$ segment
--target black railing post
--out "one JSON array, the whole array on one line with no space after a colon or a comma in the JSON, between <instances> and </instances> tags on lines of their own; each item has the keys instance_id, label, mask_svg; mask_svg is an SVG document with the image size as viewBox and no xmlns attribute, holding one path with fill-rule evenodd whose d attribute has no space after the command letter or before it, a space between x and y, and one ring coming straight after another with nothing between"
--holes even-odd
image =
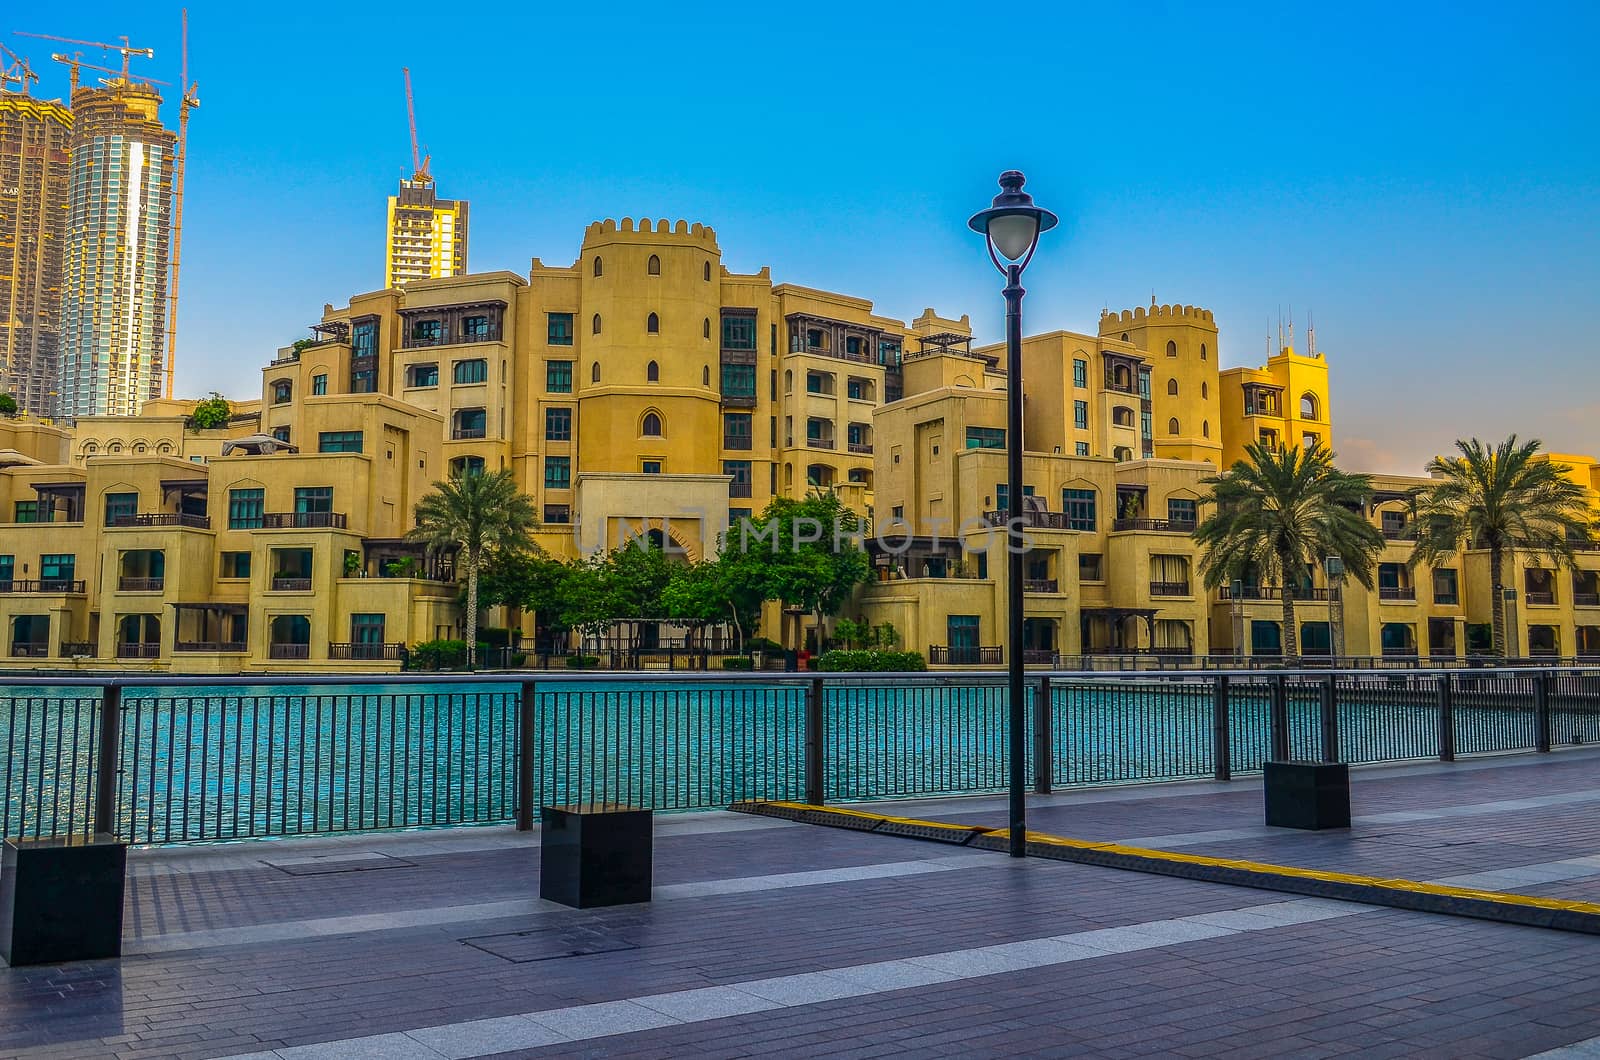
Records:
<instances>
[{"instance_id":1,"label":"black railing post","mask_svg":"<svg viewBox=\"0 0 1600 1060\"><path fill-rule=\"evenodd\" d=\"M1341 760L1339 741L1338 710L1338 696L1335 676L1330 674L1324 677L1320 690L1321 752L1322 761L1326 763L1335 763Z\"/></svg>"},{"instance_id":2,"label":"black railing post","mask_svg":"<svg viewBox=\"0 0 1600 1060\"><path fill-rule=\"evenodd\" d=\"M1438 707L1438 737L1439 757L1442 762L1453 762L1455 758L1455 722L1453 704L1453 674L1447 671L1439 675L1437 679Z\"/></svg>"},{"instance_id":3,"label":"black railing post","mask_svg":"<svg viewBox=\"0 0 1600 1060\"><path fill-rule=\"evenodd\" d=\"M804 802L813 805L822 805L825 800L823 763L825 742L823 702L824 696L824 685L822 677L812 677L808 683L806 692L804 726Z\"/></svg>"},{"instance_id":4,"label":"black railing post","mask_svg":"<svg viewBox=\"0 0 1600 1060\"><path fill-rule=\"evenodd\" d=\"M1536 750L1540 752L1549 752L1551 747L1550 686L1551 671L1542 669L1534 673L1534 698L1536 737Z\"/></svg>"},{"instance_id":5,"label":"black railing post","mask_svg":"<svg viewBox=\"0 0 1600 1060\"><path fill-rule=\"evenodd\" d=\"M1034 713L1034 793L1047 794L1051 793L1053 782L1052 730L1053 720L1052 687L1050 677L1044 676L1039 679L1035 694Z\"/></svg>"},{"instance_id":6,"label":"black railing post","mask_svg":"<svg viewBox=\"0 0 1600 1060\"><path fill-rule=\"evenodd\" d=\"M119 768L121 696L121 686L107 685L102 689L98 733L96 783L93 810L93 833L113 835L116 827L117 779Z\"/></svg>"},{"instance_id":7,"label":"black railing post","mask_svg":"<svg viewBox=\"0 0 1600 1060\"><path fill-rule=\"evenodd\" d=\"M1229 675L1219 674L1213 679L1212 736L1215 780L1228 782L1231 778L1231 744L1229 720Z\"/></svg>"},{"instance_id":8,"label":"black railing post","mask_svg":"<svg viewBox=\"0 0 1600 1060\"><path fill-rule=\"evenodd\" d=\"M1269 728L1271 756L1274 761L1288 761L1290 757L1289 721L1288 714L1286 677L1282 673L1273 675L1269 688Z\"/></svg>"},{"instance_id":9,"label":"black railing post","mask_svg":"<svg viewBox=\"0 0 1600 1060\"><path fill-rule=\"evenodd\" d=\"M536 724L536 682L526 681L521 684L517 712L518 744L516 788L516 830L531 831L534 825L535 799L534 769Z\"/></svg>"}]
</instances>

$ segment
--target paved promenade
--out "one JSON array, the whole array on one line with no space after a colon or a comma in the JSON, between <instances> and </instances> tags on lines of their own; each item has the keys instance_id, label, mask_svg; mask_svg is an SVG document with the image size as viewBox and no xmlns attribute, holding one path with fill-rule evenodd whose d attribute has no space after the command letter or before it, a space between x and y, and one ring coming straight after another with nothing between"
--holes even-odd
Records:
<instances>
[{"instance_id":1,"label":"paved promenade","mask_svg":"<svg viewBox=\"0 0 1600 1060\"><path fill-rule=\"evenodd\" d=\"M1600 938L1229 887L729 814L658 817L654 903L582 912L538 901L538 837L492 828L135 852L131 859L125 959L48 968L0 969L0 1056L326 1058L515 1056L1134 1055L1520 1057L1600 1039ZM1354 771L1355 827L1347 833L1290 833L1263 828L1257 780L1070 792L1032 800L1032 827L1056 834L1600 902L1600 751L1579 751ZM1001 799L886 804L904 815L1003 824ZM1557 1055L1600 1055L1593 1042Z\"/></svg>"}]
</instances>

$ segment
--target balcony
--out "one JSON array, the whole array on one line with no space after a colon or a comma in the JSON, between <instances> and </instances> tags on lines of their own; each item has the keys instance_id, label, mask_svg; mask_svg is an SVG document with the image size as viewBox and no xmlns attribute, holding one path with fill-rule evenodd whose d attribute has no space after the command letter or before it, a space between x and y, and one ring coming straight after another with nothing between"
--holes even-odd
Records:
<instances>
[{"instance_id":1,"label":"balcony","mask_svg":"<svg viewBox=\"0 0 1600 1060\"><path fill-rule=\"evenodd\" d=\"M310 591L312 587L312 578L293 575L274 575L271 580L270 587L272 591L285 592L301 592Z\"/></svg>"},{"instance_id":2,"label":"balcony","mask_svg":"<svg viewBox=\"0 0 1600 1060\"><path fill-rule=\"evenodd\" d=\"M848 452L855 454L869 455L873 453L874 447L872 443L868 442L849 442L847 445Z\"/></svg>"},{"instance_id":3,"label":"balcony","mask_svg":"<svg viewBox=\"0 0 1600 1060\"><path fill-rule=\"evenodd\" d=\"M118 587L120 592L161 592L164 588L164 577L120 577Z\"/></svg>"},{"instance_id":4,"label":"balcony","mask_svg":"<svg viewBox=\"0 0 1600 1060\"><path fill-rule=\"evenodd\" d=\"M753 496L752 483L748 481L732 481L729 485L729 498L749 498Z\"/></svg>"},{"instance_id":5,"label":"balcony","mask_svg":"<svg viewBox=\"0 0 1600 1060\"><path fill-rule=\"evenodd\" d=\"M248 650L245 642L219 641L179 641L174 644L174 652L195 653L242 653Z\"/></svg>"},{"instance_id":6,"label":"balcony","mask_svg":"<svg viewBox=\"0 0 1600 1060\"><path fill-rule=\"evenodd\" d=\"M482 439L486 437L486 426L478 426L474 427L453 427L451 434L452 440L467 440Z\"/></svg>"},{"instance_id":7,"label":"balcony","mask_svg":"<svg viewBox=\"0 0 1600 1060\"><path fill-rule=\"evenodd\" d=\"M1383 527L1381 531L1384 538L1393 541L1411 541L1416 539L1416 531L1413 525L1400 526L1402 527L1388 526Z\"/></svg>"},{"instance_id":8,"label":"balcony","mask_svg":"<svg viewBox=\"0 0 1600 1060\"><path fill-rule=\"evenodd\" d=\"M1219 588L1218 598L1222 600L1261 601L1275 602L1280 600L1280 589L1275 586L1243 586L1237 596L1233 595L1232 587L1225 585ZM1291 598L1297 601L1327 601L1332 597L1328 588L1308 588L1302 587L1291 590Z\"/></svg>"},{"instance_id":9,"label":"balcony","mask_svg":"<svg viewBox=\"0 0 1600 1060\"><path fill-rule=\"evenodd\" d=\"M304 660L309 659L309 644L285 643L271 643L268 650L269 659L278 660Z\"/></svg>"},{"instance_id":10,"label":"balcony","mask_svg":"<svg viewBox=\"0 0 1600 1060\"><path fill-rule=\"evenodd\" d=\"M1196 529L1196 523L1191 520L1181 520L1138 518L1119 518L1113 522L1113 531L1147 531L1190 534Z\"/></svg>"},{"instance_id":11,"label":"balcony","mask_svg":"<svg viewBox=\"0 0 1600 1060\"><path fill-rule=\"evenodd\" d=\"M1035 579L1024 579L1023 587L1025 593L1040 593L1053 594L1058 592L1058 580L1053 578Z\"/></svg>"},{"instance_id":12,"label":"balcony","mask_svg":"<svg viewBox=\"0 0 1600 1060\"><path fill-rule=\"evenodd\" d=\"M1186 597L1192 595L1191 583L1187 581L1172 582L1168 581L1152 581L1149 587L1151 597Z\"/></svg>"},{"instance_id":13,"label":"balcony","mask_svg":"<svg viewBox=\"0 0 1600 1060\"><path fill-rule=\"evenodd\" d=\"M834 450L836 446L835 440L831 437L816 437L808 436L806 440L807 447L826 450Z\"/></svg>"},{"instance_id":14,"label":"balcony","mask_svg":"<svg viewBox=\"0 0 1600 1060\"><path fill-rule=\"evenodd\" d=\"M1057 653L1048 649L1024 649L1023 654L1024 665L1041 665L1055 667L1058 663Z\"/></svg>"},{"instance_id":15,"label":"balcony","mask_svg":"<svg viewBox=\"0 0 1600 1060\"><path fill-rule=\"evenodd\" d=\"M269 529L344 529L348 526L345 513L329 512L290 512L288 513L267 513L262 516L262 527Z\"/></svg>"},{"instance_id":16,"label":"balcony","mask_svg":"<svg viewBox=\"0 0 1600 1060\"><path fill-rule=\"evenodd\" d=\"M724 450L740 450L745 451L752 450L753 446L752 436L747 434L743 435L736 435L724 434L723 446Z\"/></svg>"},{"instance_id":17,"label":"balcony","mask_svg":"<svg viewBox=\"0 0 1600 1060\"><path fill-rule=\"evenodd\" d=\"M1077 529L1070 525L1067 513L1043 511L1023 511L1021 518L1024 526L1043 529ZM987 524L994 527L1006 527L1009 517L1007 513L998 511L984 512L984 519Z\"/></svg>"},{"instance_id":18,"label":"balcony","mask_svg":"<svg viewBox=\"0 0 1600 1060\"><path fill-rule=\"evenodd\" d=\"M720 361L726 364L753 365L757 363L758 353L755 349L743 350L729 349L725 348L720 351Z\"/></svg>"},{"instance_id":19,"label":"balcony","mask_svg":"<svg viewBox=\"0 0 1600 1060\"><path fill-rule=\"evenodd\" d=\"M755 394L735 394L723 393L720 398L721 406L735 408L754 408L758 402Z\"/></svg>"},{"instance_id":20,"label":"balcony","mask_svg":"<svg viewBox=\"0 0 1600 1060\"><path fill-rule=\"evenodd\" d=\"M0 593L10 593L25 594L36 593L59 594L85 594L85 584L84 580L64 579L45 579L41 580L22 580L0 581Z\"/></svg>"},{"instance_id":21,"label":"balcony","mask_svg":"<svg viewBox=\"0 0 1600 1060\"><path fill-rule=\"evenodd\" d=\"M1573 595L1573 606L1578 607L1600 607L1600 592L1575 592Z\"/></svg>"},{"instance_id":22,"label":"balcony","mask_svg":"<svg viewBox=\"0 0 1600 1060\"><path fill-rule=\"evenodd\" d=\"M928 658L929 664L942 665L1001 665L1003 658L1003 648L999 646L960 646L930 645Z\"/></svg>"},{"instance_id":23,"label":"balcony","mask_svg":"<svg viewBox=\"0 0 1600 1060\"><path fill-rule=\"evenodd\" d=\"M1416 592L1414 587L1379 587L1379 597L1381 601L1398 602L1414 602L1416 598Z\"/></svg>"},{"instance_id":24,"label":"balcony","mask_svg":"<svg viewBox=\"0 0 1600 1060\"><path fill-rule=\"evenodd\" d=\"M384 643L341 642L329 644L328 659L342 661L403 661L407 654L406 645L400 642Z\"/></svg>"},{"instance_id":25,"label":"balcony","mask_svg":"<svg viewBox=\"0 0 1600 1060\"><path fill-rule=\"evenodd\" d=\"M210 521L208 516L185 513L146 513L112 517L107 523L108 528L181 527L210 530Z\"/></svg>"},{"instance_id":26,"label":"balcony","mask_svg":"<svg viewBox=\"0 0 1600 1060\"><path fill-rule=\"evenodd\" d=\"M1547 590L1536 591L1530 590L1524 593L1525 602L1529 605L1535 605L1550 606L1556 603L1555 592Z\"/></svg>"},{"instance_id":27,"label":"balcony","mask_svg":"<svg viewBox=\"0 0 1600 1060\"><path fill-rule=\"evenodd\" d=\"M123 659L152 659L160 656L160 642L122 642L117 645L117 657Z\"/></svg>"},{"instance_id":28,"label":"balcony","mask_svg":"<svg viewBox=\"0 0 1600 1060\"><path fill-rule=\"evenodd\" d=\"M12 649L12 657L21 658L43 658L48 657L48 642L15 642Z\"/></svg>"}]
</instances>

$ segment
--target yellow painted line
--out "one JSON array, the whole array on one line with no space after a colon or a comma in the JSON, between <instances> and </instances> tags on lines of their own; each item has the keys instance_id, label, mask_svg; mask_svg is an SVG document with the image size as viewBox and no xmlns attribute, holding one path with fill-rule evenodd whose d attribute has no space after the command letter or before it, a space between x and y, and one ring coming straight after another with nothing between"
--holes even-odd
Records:
<instances>
[{"instance_id":1,"label":"yellow painted line","mask_svg":"<svg viewBox=\"0 0 1600 1060\"><path fill-rule=\"evenodd\" d=\"M1030 832L1026 834L1030 843L1116 855L1131 858L1249 872L1261 875L1277 876L1485 902L1494 904L1600 916L1600 904L1444 885L1398 878L1388 878L1194 854ZM971 831L1000 839L1008 836L1010 830L901 817L802 803L774 802L757 804L913 826L938 829Z\"/></svg>"}]
</instances>

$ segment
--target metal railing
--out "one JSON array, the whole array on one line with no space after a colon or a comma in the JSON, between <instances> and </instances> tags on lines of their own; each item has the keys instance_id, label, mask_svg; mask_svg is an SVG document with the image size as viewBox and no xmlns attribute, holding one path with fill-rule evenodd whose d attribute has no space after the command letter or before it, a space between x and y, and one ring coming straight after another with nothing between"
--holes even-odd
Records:
<instances>
[{"instance_id":1,"label":"metal railing","mask_svg":"<svg viewBox=\"0 0 1600 1060\"><path fill-rule=\"evenodd\" d=\"M180 641L174 643L174 652L211 653L241 653L247 650L246 642L226 641Z\"/></svg>"},{"instance_id":2,"label":"metal railing","mask_svg":"<svg viewBox=\"0 0 1600 1060\"><path fill-rule=\"evenodd\" d=\"M1066 512L1034 511L1023 511L1021 518L1024 526L1045 529L1074 529ZM990 511L983 514L983 520L987 525L995 527L1004 527L1008 524L1009 516L1007 512L997 511Z\"/></svg>"},{"instance_id":3,"label":"metal railing","mask_svg":"<svg viewBox=\"0 0 1600 1060\"><path fill-rule=\"evenodd\" d=\"M292 643L275 643L269 644L268 655L270 659L279 660L305 660L310 658L310 644Z\"/></svg>"},{"instance_id":4,"label":"metal railing","mask_svg":"<svg viewBox=\"0 0 1600 1060\"><path fill-rule=\"evenodd\" d=\"M1553 590L1529 590L1524 593L1524 603L1531 605L1553 605L1557 601Z\"/></svg>"},{"instance_id":5,"label":"metal railing","mask_svg":"<svg viewBox=\"0 0 1600 1060\"><path fill-rule=\"evenodd\" d=\"M1058 592L1058 580L1051 578L1030 578L1024 580L1024 593L1041 593L1052 594Z\"/></svg>"},{"instance_id":6,"label":"metal railing","mask_svg":"<svg viewBox=\"0 0 1600 1060\"><path fill-rule=\"evenodd\" d=\"M160 653L160 642L118 642L116 649L117 658L134 659L159 658Z\"/></svg>"},{"instance_id":7,"label":"metal railing","mask_svg":"<svg viewBox=\"0 0 1600 1060\"><path fill-rule=\"evenodd\" d=\"M271 529L293 528L298 529L310 529L323 528L346 529L347 519L345 513L329 512L290 512L288 513L267 513L262 516L261 527Z\"/></svg>"},{"instance_id":8,"label":"metal railing","mask_svg":"<svg viewBox=\"0 0 1600 1060\"><path fill-rule=\"evenodd\" d=\"M125 577L120 578L118 583L119 591L126 592L158 592L164 590L164 577Z\"/></svg>"},{"instance_id":9,"label":"metal railing","mask_svg":"<svg viewBox=\"0 0 1600 1060\"><path fill-rule=\"evenodd\" d=\"M270 590L275 591L299 592L308 591L312 588L312 579L308 577L279 575L274 575L270 582Z\"/></svg>"},{"instance_id":10,"label":"metal railing","mask_svg":"<svg viewBox=\"0 0 1600 1060\"><path fill-rule=\"evenodd\" d=\"M202 529L210 529L210 521L209 516L178 512L163 512L115 516L107 521L107 527L115 528L170 527L175 526Z\"/></svg>"},{"instance_id":11,"label":"metal railing","mask_svg":"<svg viewBox=\"0 0 1600 1060\"><path fill-rule=\"evenodd\" d=\"M1187 581L1175 582L1152 581L1149 586L1150 596L1155 597L1183 597L1192 595L1191 583Z\"/></svg>"},{"instance_id":12,"label":"metal railing","mask_svg":"<svg viewBox=\"0 0 1600 1060\"><path fill-rule=\"evenodd\" d=\"M1600 593L1592 592L1574 592L1572 600L1574 607L1600 607Z\"/></svg>"},{"instance_id":13,"label":"metal railing","mask_svg":"<svg viewBox=\"0 0 1600 1060\"><path fill-rule=\"evenodd\" d=\"M1113 524L1113 531L1150 531L1187 534L1193 533L1197 525L1194 520L1182 520L1139 518L1117 518Z\"/></svg>"},{"instance_id":14,"label":"metal railing","mask_svg":"<svg viewBox=\"0 0 1600 1060\"><path fill-rule=\"evenodd\" d=\"M1379 600L1394 602L1414 602L1416 598L1416 592L1414 587L1379 587Z\"/></svg>"},{"instance_id":15,"label":"metal railing","mask_svg":"<svg viewBox=\"0 0 1600 1060\"><path fill-rule=\"evenodd\" d=\"M27 594L36 593L59 594L84 594L86 581L77 579L52 579L30 580L14 579L0 582L0 593L10 593Z\"/></svg>"},{"instance_id":16,"label":"metal railing","mask_svg":"<svg viewBox=\"0 0 1600 1060\"><path fill-rule=\"evenodd\" d=\"M847 443L848 452L855 454L872 454L874 451L873 443L867 442L856 442L852 441Z\"/></svg>"},{"instance_id":17,"label":"metal railing","mask_svg":"<svg viewBox=\"0 0 1600 1060\"><path fill-rule=\"evenodd\" d=\"M1281 590L1276 586L1242 586L1236 597L1231 586L1222 584L1217 591L1219 600L1230 600L1279 602ZM1331 596L1331 589L1316 587L1296 587L1291 590L1291 597L1297 601L1328 601Z\"/></svg>"},{"instance_id":18,"label":"metal railing","mask_svg":"<svg viewBox=\"0 0 1600 1060\"><path fill-rule=\"evenodd\" d=\"M931 645L929 648L928 663L940 665L964 665L968 666L997 665L1003 662L1004 649L1000 646Z\"/></svg>"},{"instance_id":19,"label":"metal railing","mask_svg":"<svg viewBox=\"0 0 1600 1060\"><path fill-rule=\"evenodd\" d=\"M328 659L333 660L366 660L403 661L407 653L406 645L402 643L333 642L329 644Z\"/></svg>"},{"instance_id":20,"label":"metal railing","mask_svg":"<svg viewBox=\"0 0 1600 1060\"><path fill-rule=\"evenodd\" d=\"M996 792L1005 787L1007 682L1001 672L881 674L662 673L408 676L297 676L293 688L266 686L261 678L16 676L0 689L0 831L9 836L113 832L136 843L184 842L510 820L529 827L537 805L578 801L624 802L659 810L718 808L742 799L836 800ZM1220 671L1159 674L1030 671L1026 687L1027 765L1035 788L1194 778L1227 779L1273 758L1360 762L1438 759L1600 742L1600 664L1579 668Z\"/></svg>"},{"instance_id":21,"label":"metal railing","mask_svg":"<svg viewBox=\"0 0 1600 1060\"><path fill-rule=\"evenodd\" d=\"M486 426L467 427L459 426L452 429L452 440L467 440L482 439L486 437L487 430Z\"/></svg>"},{"instance_id":22,"label":"metal railing","mask_svg":"<svg viewBox=\"0 0 1600 1060\"><path fill-rule=\"evenodd\" d=\"M48 642L23 642L19 641L13 643L11 655L16 658L48 658L49 650Z\"/></svg>"},{"instance_id":23,"label":"metal railing","mask_svg":"<svg viewBox=\"0 0 1600 1060\"><path fill-rule=\"evenodd\" d=\"M94 657L97 653L97 649L95 644L91 642L80 642L62 641L59 654L62 658L85 657Z\"/></svg>"}]
</instances>

